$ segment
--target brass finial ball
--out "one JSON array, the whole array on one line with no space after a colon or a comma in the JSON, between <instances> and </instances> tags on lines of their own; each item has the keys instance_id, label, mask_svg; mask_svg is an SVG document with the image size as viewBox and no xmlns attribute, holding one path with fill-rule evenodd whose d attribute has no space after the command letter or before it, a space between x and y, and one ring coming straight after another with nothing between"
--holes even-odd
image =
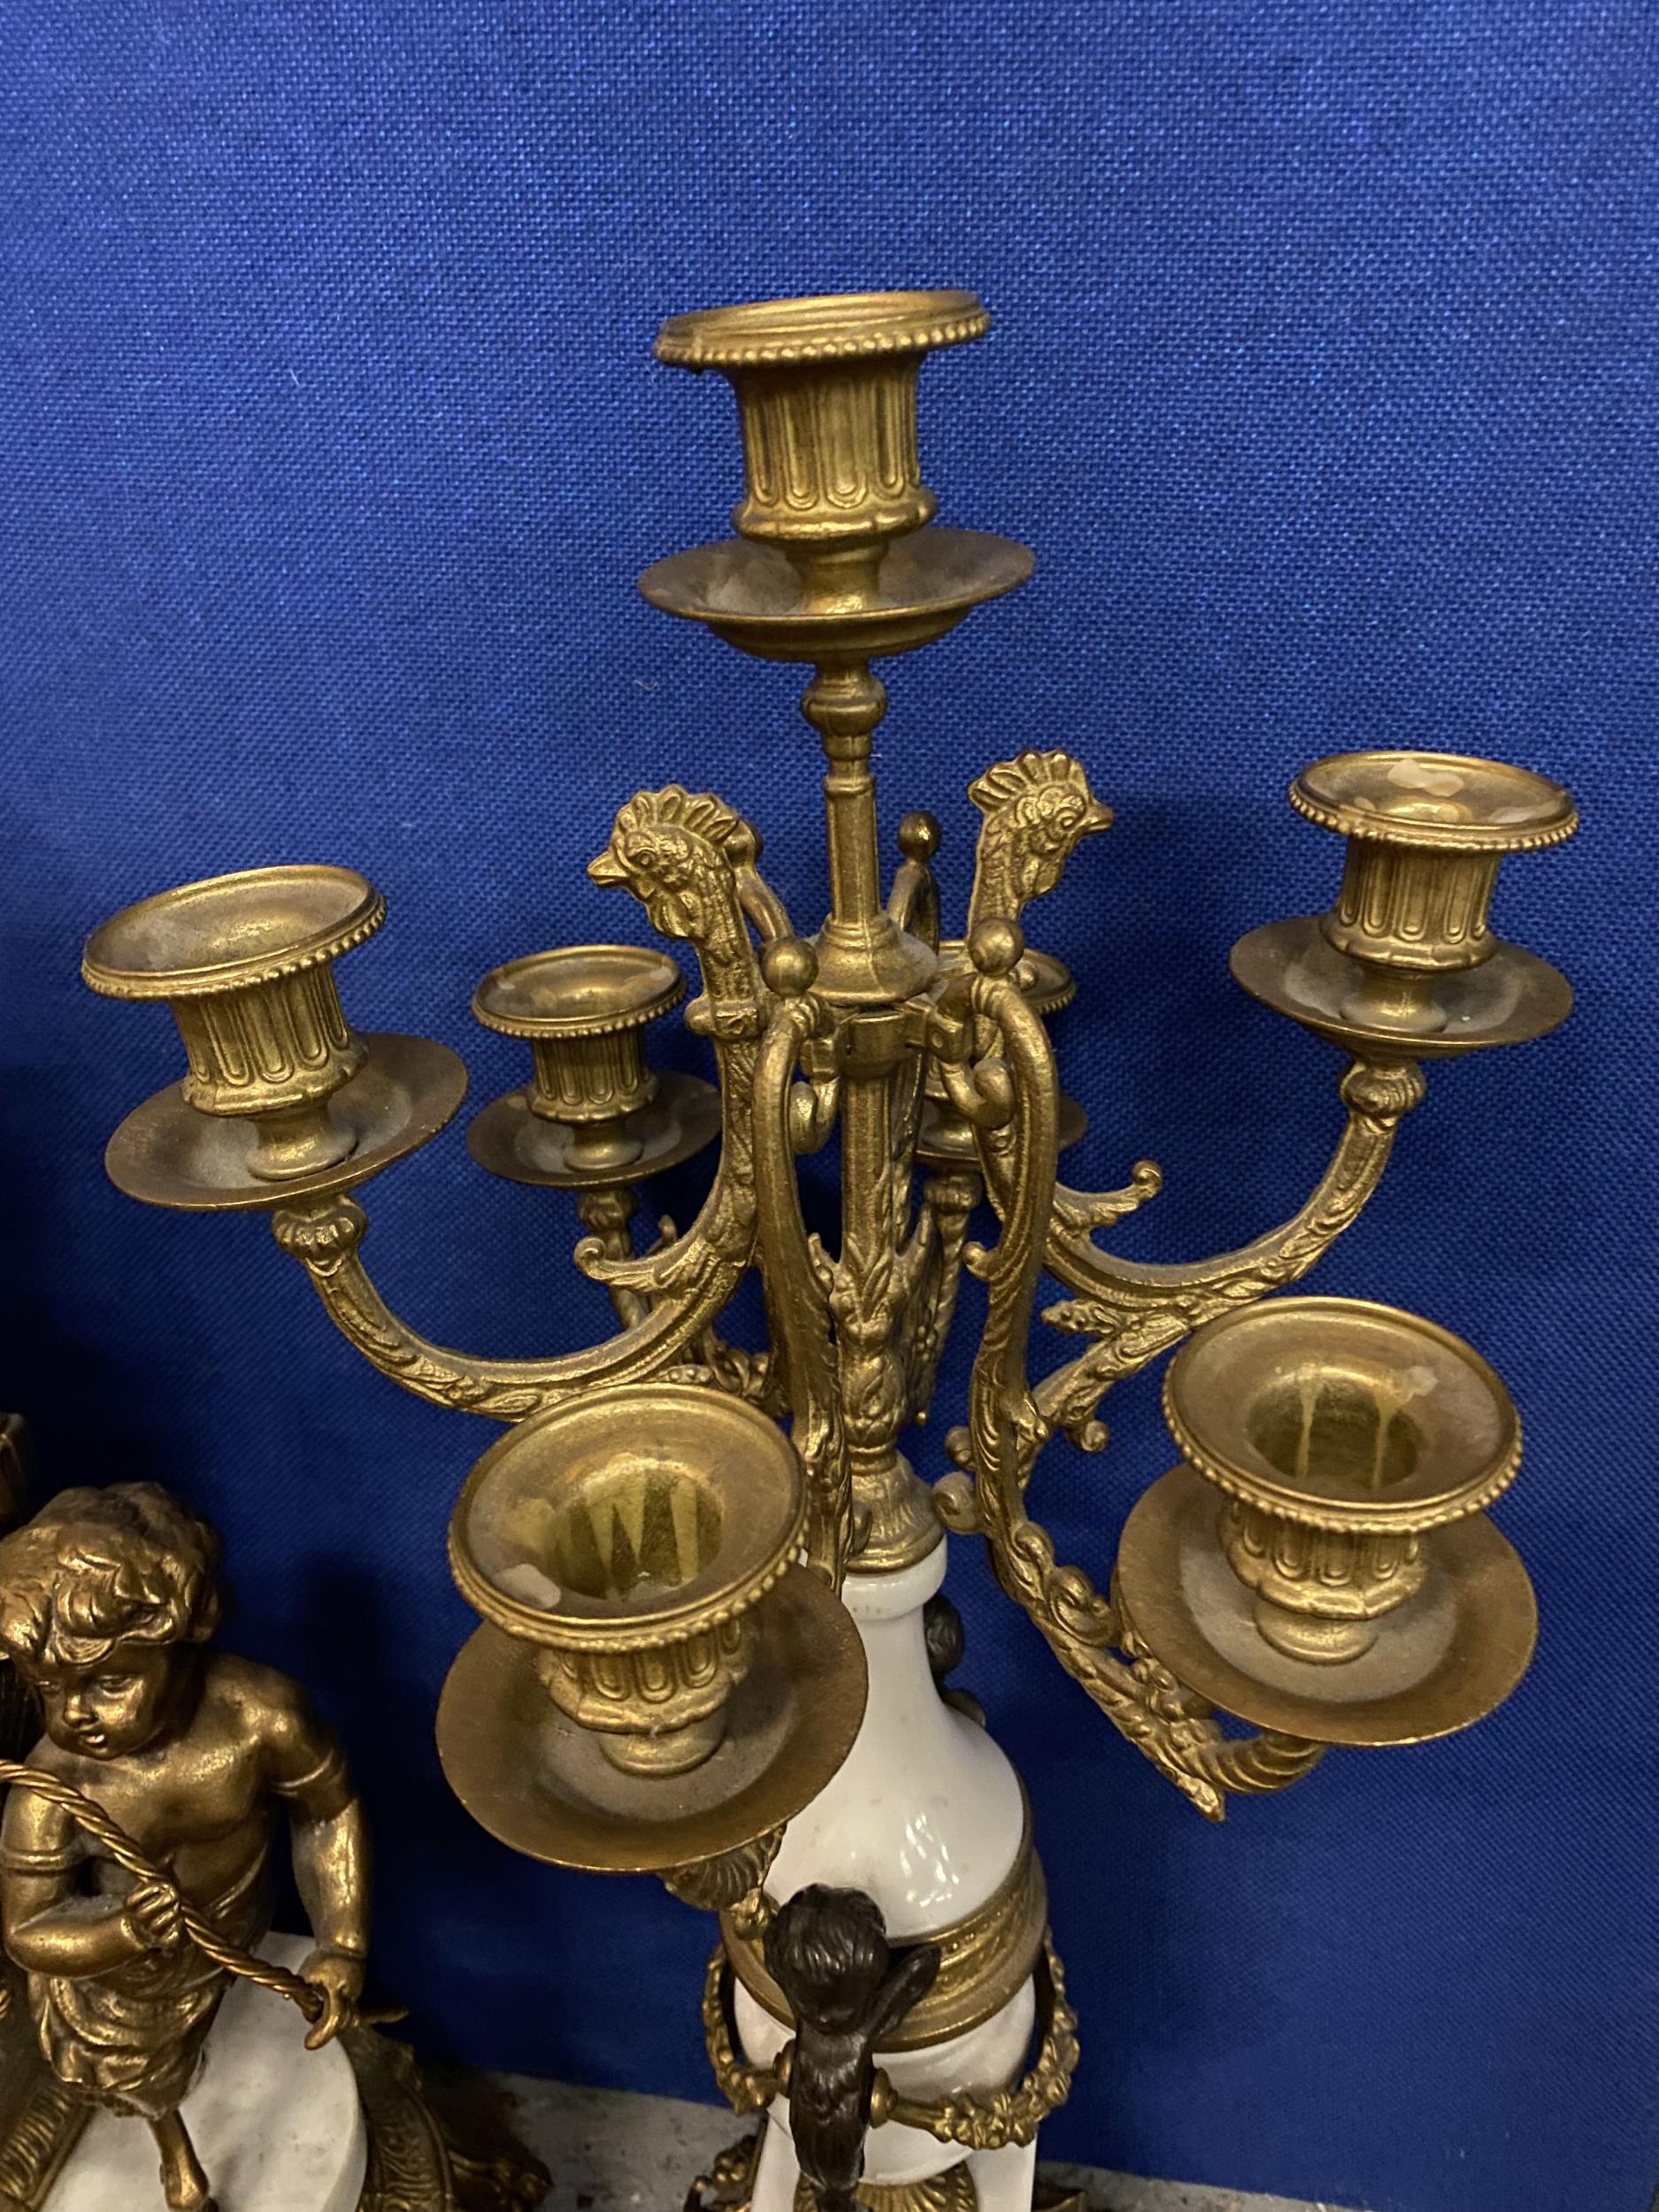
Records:
<instances>
[{"instance_id":1,"label":"brass finial ball","mask_svg":"<svg viewBox=\"0 0 1659 2212\"><path fill-rule=\"evenodd\" d=\"M972 930L968 941L968 950L974 967L982 974L996 979L1010 974L1025 954L1025 941L1021 928L1012 920L992 918L980 923Z\"/></svg>"},{"instance_id":2,"label":"brass finial ball","mask_svg":"<svg viewBox=\"0 0 1659 2212\"><path fill-rule=\"evenodd\" d=\"M905 858L914 863L924 864L929 862L939 849L941 835L941 828L936 818L923 810L905 813L898 827L898 843Z\"/></svg>"},{"instance_id":3,"label":"brass finial ball","mask_svg":"<svg viewBox=\"0 0 1659 2212\"><path fill-rule=\"evenodd\" d=\"M797 997L810 989L818 975L818 960L813 948L803 939L792 937L777 940L764 949L761 957L762 974L768 987L780 997Z\"/></svg>"}]
</instances>

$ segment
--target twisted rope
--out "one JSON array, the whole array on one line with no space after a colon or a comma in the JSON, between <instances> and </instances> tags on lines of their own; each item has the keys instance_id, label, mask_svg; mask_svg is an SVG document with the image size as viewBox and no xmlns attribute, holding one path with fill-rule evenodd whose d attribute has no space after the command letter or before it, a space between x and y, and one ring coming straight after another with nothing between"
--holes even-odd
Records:
<instances>
[{"instance_id":1,"label":"twisted rope","mask_svg":"<svg viewBox=\"0 0 1659 2212\"><path fill-rule=\"evenodd\" d=\"M195 1945L220 1969L288 1998L313 2025L321 2018L326 2001L323 1992L302 1978L228 1941L178 1886L168 1869L149 1857L101 1806L58 1777L15 1761L0 1760L0 1783L27 1788L73 1816L126 1871L165 1889L177 1902L182 1924ZM353 2012L349 2024L384 2023L404 2016L402 2008L387 2008L367 2013Z\"/></svg>"}]
</instances>

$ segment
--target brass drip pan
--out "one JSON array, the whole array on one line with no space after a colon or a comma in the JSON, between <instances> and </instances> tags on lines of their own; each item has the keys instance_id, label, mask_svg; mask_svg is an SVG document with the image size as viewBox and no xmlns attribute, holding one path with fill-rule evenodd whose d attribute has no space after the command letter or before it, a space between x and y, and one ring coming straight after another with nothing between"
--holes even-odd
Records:
<instances>
[{"instance_id":1,"label":"brass drip pan","mask_svg":"<svg viewBox=\"0 0 1659 2212\"><path fill-rule=\"evenodd\" d=\"M1480 1048L1530 1041L1560 1026L1573 1009L1572 987L1556 968L1518 946L1500 941L1482 964L1437 975L1431 992L1444 1025L1437 1031L1420 1034L1356 1021L1347 1010L1363 976L1360 963L1328 943L1318 915L1265 924L1238 940L1229 963L1234 979L1254 998L1348 1052L1374 1056L1382 1049L1411 1060L1448 1058Z\"/></svg>"},{"instance_id":2,"label":"brass drip pan","mask_svg":"<svg viewBox=\"0 0 1659 2212\"><path fill-rule=\"evenodd\" d=\"M1132 1628L1161 1663L1199 1695L1244 1721L1313 1742L1375 1747L1430 1740L1469 1727L1505 1701L1525 1674L1537 1640L1537 1601L1518 1555L1492 1522L1479 1515L1435 1532L1427 1578L1417 1597L1379 1623L1372 1648L1339 1667L1309 1665L1275 1650L1256 1627L1252 1595L1228 1565L1218 1529L1225 1502L1195 1470L1183 1465L1166 1474L1140 1498L1124 1531L1118 1558L1118 1592Z\"/></svg>"},{"instance_id":3,"label":"brass drip pan","mask_svg":"<svg viewBox=\"0 0 1659 2212\"><path fill-rule=\"evenodd\" d=\"M716 634L746 652L772 660L806 663L836 656L878 657L912 650L948 633L975 607L1013 590L1028 580L1035 563L1032 550L1007 539L983 533L932 526L895 540L876 570L873 590L852 594L844 608L815 607L801 571L779 547L747 540L724 541L672 556L646 570L638 584L646 601L666 612L705 623Z\"/></svg>"},{"instance_id":4,"label":"brass drip pan","mask_svg":"<svg viewBox=\"0 0 1659 2212\"><path fill-rule=\"evenodd\" d=\"M725 1737L710 1757L684 1775L645 1778L626 1774L608 1761L595 1740L550 1702L538 1673L536 1647L487 1625L476 1631L451 1668L439 1707L436 1738L445 1776L469 1813L499 1841L536 1860L597 1871L652 1872L690 1864L748 1843L794 1816L826 1785L849 1755L863 1718L869 1687L863 1646L851 1617L815 1573L794 1565L753 1610L757 1640L749 1670L729 1696Z\"/></svg>"},{"instance_id":5,"label":"brass drip pan","mask_svg":"<svg viewBox=\"0 0 1659 2212\"><path fill-rule=\"evenodd\" d=\"M305 1198L352 1189L425 1144L446 1126L465 1102L468 1074L457 1055L434 1041L388 1033L372 1033L361 1039L368 1052L364 1065L330 1098L330 1114L350 1141L350 1149L339 1163L277 1184L251 1171L260 1138L251 1118L205 1114L187 1102L178 1083L153 1095L127 1116L108 1141L105 1169L117 1188L146 1203L183 1210L268 1210Z\"/></svg>"}]
</instances>

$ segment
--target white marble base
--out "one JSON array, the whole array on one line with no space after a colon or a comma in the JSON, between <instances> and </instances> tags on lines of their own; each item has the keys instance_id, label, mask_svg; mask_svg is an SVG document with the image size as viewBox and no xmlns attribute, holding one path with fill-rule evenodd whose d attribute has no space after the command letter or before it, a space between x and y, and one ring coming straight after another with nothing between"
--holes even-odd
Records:
<instances>
[{"instance_id":1,"label":"white marble base","mask_svg":"<svg viewBox=\"0 0 1659 2212\"><path fill-rule=\"evenodd\" d=\"M337 2041L317 2054L303 2050L304 2019L288 2001L242 1981L228 1992L211 2034L203 2069L181 2110L221 2212L356 2212L366 2168L367 2137L350 2062ZM45 2212L166 2212L154 2139L143 2122L102 2111L95 2115L45 2202ZM262 1947L265 1955L294 1968L311 1947L301 1939L277 1936Z\"/></svg>"}]
</instances>

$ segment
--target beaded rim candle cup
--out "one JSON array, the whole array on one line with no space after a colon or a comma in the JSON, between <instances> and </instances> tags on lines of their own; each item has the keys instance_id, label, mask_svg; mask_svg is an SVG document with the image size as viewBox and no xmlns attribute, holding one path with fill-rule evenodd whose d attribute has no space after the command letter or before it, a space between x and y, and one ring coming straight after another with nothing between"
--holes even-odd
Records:
<instances>
[{"instance_id":1,"label":"beaded rim candle cup","mask_svg":"<svg viewBox=\"0 0 1659 2212\"><path fill-rule=\"evenodd\" d=\"M603 1186L633 1179L677 1164L710 1142L718 1127L718 1097L711 1085L678 1071L658 1075L647 1064L644 1028L678 1004L687 988L683 973L668 956L646 947L611 944L559 948L511 962L486 975L474 992L472 1011L483 1026L531 1044L534 1071L529 1086L494 1102L475 1118L468 1131L469 1148L480 1164L508 1179L572 1187Z\"/></svg>"},{"instance_id":2,"label":"beaded rim candle cup","mask_svg":"<svg viewBox=\"0 0 1659 2212\"><path fill-rule=\"evenodd\" d=\"M588 1394L518 1426L484 1454L468 1479L450 1524L449 1555L458 1588L488 1622L539 1648L538 1671L549 1699L583 1731L595 1733L611 1764L636 1776L675 1776L703 1763L722 1740L726 1703L754 1657L757 1606L782 1578L800 1547L807 1508L804 1477L792 1446L772 1422L749 1404L691 1385L650 1384Z\"/></svg>"},{"instance_id":3,"label":"beaded rim candle cup","mask_svg":"<svg viewBox=\"0 0 1659 2212\"><path fill-rule=\"evenodd\" d=\"M810 594L835 603L868 593L887 542L931 521L938 502L922 480L917 434L916 383L927 352L979 338L989 328L990 316L973 292L945 290L844 295L774 301L694 312L669 319L659 329L655 349L658 360L695 369L717 368L731 380L738 400L744 446L746 493L732 514L740 536L780 546L798 566Z\"/></svg>"},{"instance_id":4,"label":"beaded rim candle cup","mask_svg":"<svg viewBox=\"0 0 1659 2212\"><path fill-rule=\"evenodd\" d=\"M1321 925L1327 941L1372 972L1354 996L1360 1016L1408 1031L1443 1029L1446 1017L1426 986L1435 973L1478 967L1497 949L1486 917L1500 861L1506 853L1543 849L1571 836L1578 818L1563 787L1523 768L1449 755L1398 752L1344 754L1314 763L1290 786L1290 802L1304 817L1348 838L1348 854L1340 895Z\"/></svg>"},{"instance_id":5,"label":"beaded rim candle cup","mask_svg":"<svg viewBox=\"0 0 1659 2212\"><path fill-rule=\"evenodd\" d=\"M917 382L926 353L979 338L990 326L990 315L972 291L940 290L826 296L707 310L672 317L661 326L654 350L663 363L724 373L738 396L747 492L732 513L739 541L695 548L655 564L639 581L643 596L662 610L702 622L739 649L770 659L818 662L835 656L861 659L911 650L945 634L973 608L1024 583L1033 566L1028 549L989 534L930 526L938 502L922 480L917 434Z\"/></svg>"},{"instance_id":6,"label":"beaded rim candle cup","mask_svg":"<svg viewBox=\"0 0 1659 2212\"><path fill-rule=\"evenodd\" d=\"M1390 1043L1414 1056L1438 1056L1494 1043L1524 1041L1556 1025L1571 1009L1571 991L1555 970L1492 933L1487 911L1502 856L1549 848L1573 835L1579 819L1570 795L1554 781L1520 767L1452 754L1384 750L1330 756L1302 771L1289 787L1290 803L1307 818L1348 839L1344 873L1335 902L1324 916L1269 925L1248 933L1233 949L1233 972L1250 993L1350 1049Z\"/></svg>"},{"instance_id":7,"label":"beaded rim candle cup","mask_svg":"<svg viewBox=\"0 0 1659 2212\"><path fill-rule=\"evenodd\" d=\"M1358 1657L1376 1642L1378 1619L1419 1593L1427 1570L1421 1540L1427 1531L1484 1509L1514 1479L1522 1452L1518 1417L1502 1381L1470 1346L1421 1317L1353 1300L1302 1298L1269 1302L1224 1317L1200 1331L1171 1360L1163 1391L1166 1422L1186 1461L1227 1495L1224 1545L1235 1574L1255 1592L1256 1624L1268 1641L1290 1656L1328 1664Z\"/></svg>"},{"instance_id":8,"label":"beaded rim candle cup","mask_svg":"<svg viewBox=\"0 0 1659 2212\"><path fill-rule=\"evenodd\" d=\"M419 1038L363 1038L345 1020L331 964L372 935L385 919L385 900L360 873L343 867L299 863L245 871L184 885L136 902L99 926L85 945L81 975L94 991L124 1001L167 1002L185 1046L189 1067L182 1082L147 1102L117 1130L105 1157L113 1180L134 1195L160 1204L196 1208L274 1206L296 1194L350 1185L424 1141L450 1118L465 1093L465 1070L445 1048Z\"/></svg>"},{"instance_id":9,"label":"beaded rim candle cup","mask_svg":"<svg viewBox=\"0 0 1659 2212\"><path fill-rule=\"evenodd\" d=\"M1231 1712L1318 1741L1381 1742L1415 1740L1469 1724L1509 1693L1531 1655L1537 1615L1525 1570L1484 1512L1514 1479L1522 1455L1520 1421L1502 1381L1468 1343L1417 1315L1363 1301L1302 1296L1240 1308L1204 1325L1173 1358L1164 1379L1164 1414L1185 1464L1151 1487L1132 1514L1118 1559L1123 1597L1135 1631L1182 1681Z\"/></svg>"}]
</instances>

